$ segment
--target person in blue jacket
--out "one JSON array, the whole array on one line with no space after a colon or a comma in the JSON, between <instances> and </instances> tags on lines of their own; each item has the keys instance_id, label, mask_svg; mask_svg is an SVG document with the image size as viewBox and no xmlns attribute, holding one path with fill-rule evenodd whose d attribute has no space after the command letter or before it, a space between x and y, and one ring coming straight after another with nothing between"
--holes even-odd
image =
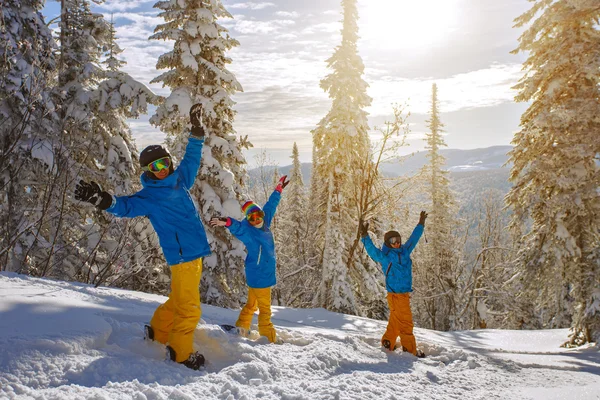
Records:
<instances>
[{"instance_id":1,"label":"person in blue jacket","mask_svg":"<svg viewBox=\"0 0 600 400\"><path fill-rule=\"evenodd\" d=\"M258 320L259 334L268 338L271 343L278 342L273 324L271 320L271 287L276 284L276 259L274 239L270 227L281 197L281 192L289 183L284 175L262 209L252 201L248 201L241 207L246 219L240 221L227 217L213 217L210 221L211 226L226 226L234 236L244 243L248 252L245 261L245 271L248 288L248 300L239 315L236 326L244 332L249 332L254 313L258 308L259 312Z\"/></svg>"},{"instance_id":2,"label":"person in blue jacket","mask_svg":"<svg viewBox=\"0 0 600 400\"><path fill-rule=\"evenodd\" d=\"M387 297L390 313L387 328L381 340L382 346L388 350L396 350L396 340L399 335L403 350L409 352L418 357L424 357L423 351L417 349L416 342L413 332L414 324L410 304L410 292L412 292L412 262L410 255L416 246L424 231L425 220L428 214L422 210L419 222L406 242L402 244L401 235L396 231L385 232L383 245L380 250L374 245L368 234L368 223L360 222L361 240L368 254L373 260L381 265L385 278Z\"/></svg>"},{"instance_id":3,"label":"person in blue jacket","mask_svg":"<svg viewBox=\"0 0 600 400\"><path fill-rule=\"evenodd\" d=\"M166 345L171 359L193 369L197 369L204 364L204 358L202 354L193 351L194 332L201 315L199 287L202 271L202 257L209 255L211 251L199 213L190 194L199 168L205 135L201 121L202 109L201 104L195 104L190 111L190 119L192 127L185 154L178 168L174 169L171 156L163 146L157 145L148 146L140 153L140 165L144 172L141 177L142 190L130 196L114 196L104 190L95 182L80 181L75 187L75 199L92 203L98 208L120 217L130 217L145 216L149 218L158 236L160 244L167 262L171 268L171 290L168 300L157 308L149 325L145 327L146 339L155 340Z\"/></svg>"}]
</instances>

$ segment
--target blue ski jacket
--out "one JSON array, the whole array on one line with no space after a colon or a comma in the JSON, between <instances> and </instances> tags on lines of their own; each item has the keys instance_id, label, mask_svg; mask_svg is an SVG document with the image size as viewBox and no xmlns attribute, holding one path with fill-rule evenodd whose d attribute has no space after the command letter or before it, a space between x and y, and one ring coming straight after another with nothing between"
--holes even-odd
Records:
<instances>
[{"instance_id":1,"label":"blue ski jacket","mask_svg":"<svg viewBox=\"0 0 600 400\"><path fill-rule=\"evenodd\" d=\"M376 262L381 264L384 275L385 273L386 290L391 293L405 293L412 292L412 262L410 255L414 249L423 233L424 229L424 225L418 224L413 231L408 240L397 249L389 247L385 244L382 246L381 250L376 247L368 235L361 239L369 256Z\"/></svg>"},{"instance_id":2,"label":"blue ski jacket","mask_svg":"<svg viewBox=\"0 0 600 400\"><path fill-rule=\"evenodd\" d=\"M282 195L278 191L274 191L263 208L265 214L263 227L259 228L253 227L246 219L239 221L229 218L231 224L228 228L234 236L244 243L248 252L245 261L245 269L247 285L252 288L266 288L276 285L276 259L274 238L270 228L271 223Z\"/></svg>"},{"instance_id":3,"label":"blue ski jacket","mask_svg":"<svg viewBox=\"0 0 600 400\"><path fill-rule=\"evenodd\" d=\"M189 192L195 180L199 168L204 140L190 137L187 145L185 154L178 168L164 180L155 180L148 177L144 174L140 177L143 189L131 196L114 196L113 204L106 211L120 217L128 217L147 216L152 224L158 236L166 260L169 265L175 265L209 255L211 251L198 210Z\"/></svg>"}]
</instances>

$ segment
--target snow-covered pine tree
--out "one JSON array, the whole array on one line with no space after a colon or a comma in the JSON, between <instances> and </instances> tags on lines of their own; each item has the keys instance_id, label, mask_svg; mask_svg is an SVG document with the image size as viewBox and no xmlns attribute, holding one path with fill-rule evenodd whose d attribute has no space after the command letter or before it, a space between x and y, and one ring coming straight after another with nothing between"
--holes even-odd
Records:
<instances>
[{"instance_id":1,"label":"snow-covered pine tree","mask_svg":"<svg viewBox=\"0 0 600 400\"><path fill-rule=\"evenodd\" d=\"M318 283L318 278L308 261L309 236L307 234L307 225L312 216L308 211L307 195L302 173L297 144L294 143L292 154L292 169L288 177L290 182L284 193L278 211L278 228L276 232L276 245L278 265L277 293L280 305L292 307L310 307L315 287Z\"/></svg>"},{"instance_id":2,"label":"snow-covered pine tree","mask_svg":"<svg viewBox=\"0 0 600 400\"><path fill-rule=\"evenodd\" d=\"M529 56L524 65L525 74L516 87L519 91L515 101L532 103L521 118L520 128L513 140L514 148L510 153L510 160L513 164L510 179L515 184L507 196L507 202L514 211L513 227L518 227L529 217L533 223L524 238L517 262L522 271L522 281L529 291L536 294L537 305L549 317L544 321L547 327L570 327L574 330L569 343L574 344L600 340L600 161L600 141L597 136L600 131L600 32L598 26L600 18L600 3L596 0L537 0L531 9L515 20L518 28L530 24L520 38L518 48L513 52L525 51Z\"/></svg>"},{"instance_id":3,"label":"snow-covered pine tree","mask_svg":"<svg viewBox=\"0 0 600 400\"><path fill-rule=\"evenodd\" d=\"M365 156L370 155L367 114L364 110L371 102L371 98L366 94L367 84L362 78L364 65L357 51L358 29L358 13L356 0L342 0L343 15L342 42L336 49L332 57L327 60L328 66L334 71L321 81L321 87L328 92L332 102L332 108L313 131L313 150L314 154L312 196L311 204L318 208L310 211L312 216L321 220L315 235L316 254L322 253L317 265L322 273L321 282L314 298L314 305L340 312L363 315L364 311L356 299L359 283L355 280L366 272L363 264L371 261L357 257L349 258L349 251L357 231L358 221L358 209L354 196L354 185L359 184ZM362 293L363 301L368 304L368 296L379 296L380 293Z\"/></svg>"},{"instance_id":4,"label":"snow-covered pine tree","mask_svg":"<svg viewBox=\"0 0 600 400\"><path fill-rule=\"evenodd\" d=\"M456 206L454 198L449 186L448 172L443 169L446 160L440 153L440 148L446 145L442 136L443 125L440 119L437 86L434 82L432 86L432 100L429 119L427 120L429 132L425 136L429 162L422 168L427 194L431 203L426 228L427 248L420 251L421 259L415 269L415 284L418 289L415 298L416 308L426 312L426 319L421 313L421 321L426 322L426 327L439 330L449 330L454 328L452 320L456 315L458 307L457 301L458 261L459 250L452 231L456 226Z\"/></svg>"},{"instance_id":5,"label":"snow-covered pine tree","mask_svg":"<svg viewBox=\"0 0 600 400\"><path fill-rule=\"evenodd\" d=\"M232 124L235 114L231 95L243 89L226 65L232 61L224 53L240 43L230 37L227 30L216 22L218 18L232 18L220 0L158 1L154 7L163 11L158 15L166 21L157 27L151 39L175 41L173 50L159 57L156 69L168 69L151 82L161 82L173 91L150 120L167 133L172 155L181 156L189 131L189 110L194 103L202 103L207 136L204 146L199 177L192 191L193 196L198 199L213 254L204 259L203 276L201 288L203 302L223 306L238 307L246 289L243 270L245 254L242 244L221 228L210 228L208 222L211 217L221 215L241 218L240 203L243 199L243 190L246 173L242 148L250 145L245 139L237 140Z\"/></svg>"},{"instance_id":6,"label":"snow-covered pine tree","mask_svg":"<svg viewBox=\"0 0 600 400\"><path fill-rule=\"evenodd\" d=\"M55 121L51 120L54 107L50 94L50 86L55 75L56 63L53 51L57 48L50 30L46 25L40 11L45 3L40 0L5 0L0 13L0 47L3 53L0 59L0 269L29 274L31 266L44 257L49 237L40 235L39 227L45 215L38 210L47 209L44 199L46 177L56 171L49 138L52 134Z\"/></svg>"},{"instance_id":7,"label":"snow-covered pine tree","mask_svg":"<svg viewBox=\"0 0 600 400\"><path fill-rule=\"evenodd\" d=\"M96 179L105 189L116 195L127 195L141 189L139 182L140 170L138 160L138 154L127 122L127 118L137 118L142 113L147 113L147 104L159 105L162 99L121 69L127 63L117 58L122 51L116 40L116 31L111 17L110 29L103 63L107 68L101 72L99 85L92 95L91 108L94 116L93 125L94 136L101 139L102 145L97 150L100 164L102 168ZM97 272L89 274L89 281L96 284L106 283L139 290L160 292L168 281L168 277L156 236L148 220L144 218L128 219L112 218L103 213L92 229L107 232L96 245L99 255L95 258L103 263Z\"/></svg>"}]
</instances>

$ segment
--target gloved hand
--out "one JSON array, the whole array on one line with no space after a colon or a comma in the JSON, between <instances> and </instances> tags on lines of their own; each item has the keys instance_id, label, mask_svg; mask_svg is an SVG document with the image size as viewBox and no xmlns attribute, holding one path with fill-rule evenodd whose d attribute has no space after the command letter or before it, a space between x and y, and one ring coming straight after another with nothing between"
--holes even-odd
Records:
<instances>
[{"instance_id":1,"label":"gloved hand","mask_svg":"<svg viewBox=\"0 0 600 400\"><path fill-rule=\"evenodd\" d=\"M205 139L205 133L204 128L202 125L202 104L199 103L192 106L190 110L190 121L192 126L191 131L191 136L200 139Z\"/></svg>"},{"instance_id":2,"label":"gloved hand","mask_svg":"<svg viewBox=\"0 0 600 400\"><path fill-rule=\"evenodd\" d=\"M423 225L423 226L425 225L425 221L428 216L428 215L425 211L421 211L420 215L419 224Z\"/></svg>"},{"instance_id":3,"label":"gloved hand","mask_svg":"<svg viewBox=\"0 0 600 400\"><path fill-rule=\"evenodd\" d=\"M112 204L112 196L107 192L103 191L100 185L93 181L89 183L81 180L76 184L75 191L75 199L79 201L83 201L88 202L94 205L98 208L104 210L108 209Z\"/></svg>"},{"instance_id":4,"label":"gloved hand","mask_svg":"<svg viewBox=\"0 0 600 400\"><path fill-rule=\"evenodd\" d=\"M212 227L219 226L223 226L227 227L231 225L231 222L229 218L225 217L213 217L209 222L209 223Z\"/></svg>"},{"instance_id":5,"label":"gloved hand","mask_svg":"<svg viewBox=\"0 0 600 400\"><path fill-rule=\"evenodd\" d=\"M275 189L276 192L277 190L280 194L284 188L290 183L290 180L286 181L287 175L285 175L281 177L281 178Z\"/></svg>"},{"instance_id":6,"label":"gloved hand","mask_svg":"<svg viewBox=\"0 0 600 400\"><path fill-rule=\"evenodd\" d=\"M363 222L362 219L359 222L359 229L361 237L365 237L368 236L368 232L369 224L368 222Z\"/></svg>"}]
</instances>

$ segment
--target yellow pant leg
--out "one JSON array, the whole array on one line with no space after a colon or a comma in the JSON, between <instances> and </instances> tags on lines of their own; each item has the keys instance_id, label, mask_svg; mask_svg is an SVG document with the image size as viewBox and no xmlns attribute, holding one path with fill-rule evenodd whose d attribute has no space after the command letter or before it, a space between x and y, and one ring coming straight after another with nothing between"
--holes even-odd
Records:
<instances>
[{"instance_id":1,"label":"yellow pant leg","mask_svg":"<svg viewBox=\"0 0 600 400\"><path fill-rule=\"evenodd\" d=\"M398 295L394 293L387 293L387 299L390 312L389 316L388 323L386 330L381 340L383 345L383 341L388 340L391 345L390 349L393 350L396 345L396 340L399 335L400 331L400 319L397 308L395 298Z\"/></svg>"},{"instance_id":2,"label":"yellow pant leg","mask_svg":"<svg viewBox=\"0 0 600 400\"><path fill-rule=\"evenodd\" d=\"M254 289L250 288L248 290L248 297L247 301L245 305L240 312L238 319L236 322L236 326L248 330L250 329L250 327L254 313L258 307L257 303L257 299L254 292Z\"/></svg>"},{"instance_id":3,"label":"yellow pant leg","mask_svg":"<svg viewBox=\"0 0 600 400\"><path fill-rule=\"evenodd\" d=\"M271 288L263 288L259 289L252 289L254 292L257 299L259 311L258 321L259 333L262 336L266 336L271 343L275 342L276 338L276 332L273 325L271 321Z\"/></svg>"},{"instance_id":4,"label":"yellow pant leg","mask_svg":"<svg viewBox=\"0 0 600 400\"><path fill-rule=\"evenodd\" d=\"M201 311L199 287L202 271L202 259L200 258L195 260L175 265L171 267L172 277L171 285L172 289L170 296L174 302L174 315L173 322L168 341L170 346L175 350L177 362L182 362L188 359L189 355L193 352L193 346L194 332L201 315Z\"/></svg>"},{"instance_id":5,"label":"yellow pant leg","mask_svg":"<svg viewBox=\"0 0 600 400\"><path fill-rule=\"evenodd\" d=\"M167 343L169 335L173 325L174 313L174 301L171 296L173 292L173 287L171 284L171 293L169 294L169 298L165 303L160 305L156 310L151 320L150 324L154 332L154 340L163 344Z\"/></svg>"},{"instance_id":6,"label":"yellow pant leg","mask_svg":"<svg viewBox=\"0 0 600 400\"><path fill-rule=\"evenodd\" d=\"M413 333L414 324L410 304L410 293L400 293L402 294L397 294L396 305L399 323L399 334L402 346L409 352L416 356L416 340Z\"/></svg>"}]
</instances>

